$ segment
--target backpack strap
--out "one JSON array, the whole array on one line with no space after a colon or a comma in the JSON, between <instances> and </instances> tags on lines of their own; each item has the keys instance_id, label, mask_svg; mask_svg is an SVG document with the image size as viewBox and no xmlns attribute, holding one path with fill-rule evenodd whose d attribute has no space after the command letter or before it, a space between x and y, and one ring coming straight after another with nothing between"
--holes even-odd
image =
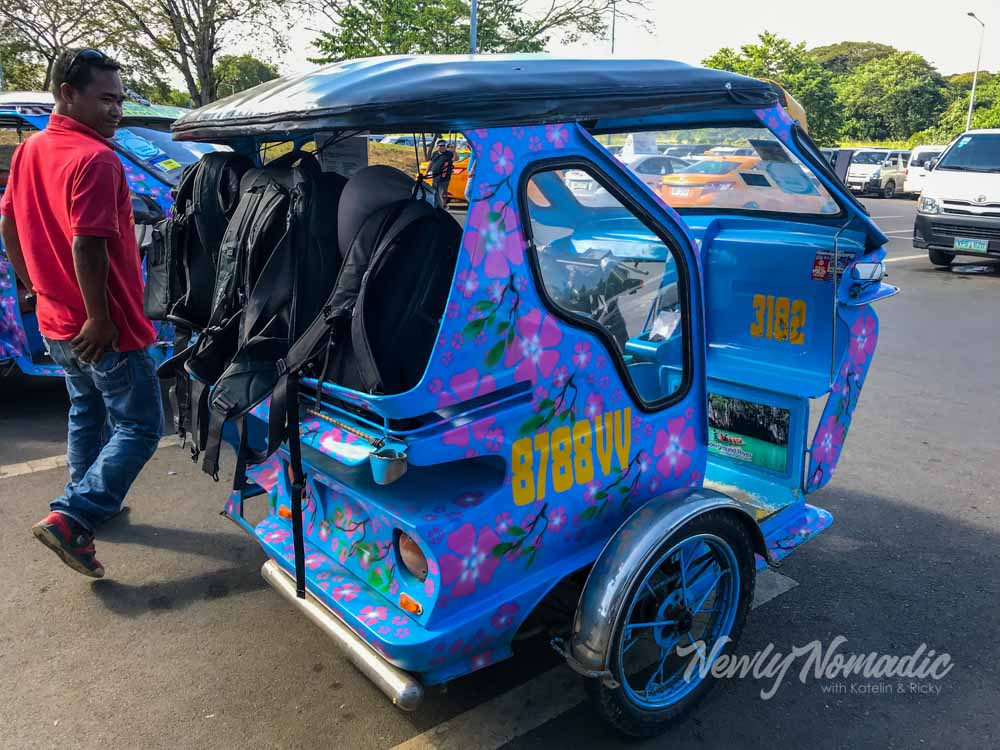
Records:
<instances>
[{"instance_id":1,"label":"backpack strap","mask_svg":"<svg viewBox=\"0 0 1000 750\"><path fill-rule=\"evenodd\" d=\"M337 305L337 310L332 309L333 302L339 295L339 285L332 293L321 314L315 318L302 335L291 347L286 358L277 362L279 377L272 395L269 423L267 454L273 453L289 433L289 426L282 422L282 415L287 412L288 406L285 401L288 397L286 383L289 376L297 376L322 348L324 341L327 347L333 346L332 331L353 307L354 294L350 300ZM381 255L414 223L432 214L435 209L423 201L411 201L406 204L386 231L371 258L369 268L373 267ZM316 388L322 389L321 382Z\"/></svg>"}]
</instances>

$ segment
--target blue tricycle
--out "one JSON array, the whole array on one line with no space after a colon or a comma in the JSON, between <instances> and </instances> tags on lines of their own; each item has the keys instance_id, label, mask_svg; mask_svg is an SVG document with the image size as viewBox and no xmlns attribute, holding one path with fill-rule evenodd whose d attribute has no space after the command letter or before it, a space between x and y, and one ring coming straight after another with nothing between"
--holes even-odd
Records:
<instances>
[{"instance_id":1,"label":"blue tricycle","mask_svg":"<svg viewBox=\"0 0 1000 750\"><path fill-rule=\"evenodd\" d=\"M690 711L712 686L713 676L691 666L734 648L749 614L757 572L774 565L832 524L831 514L807 501L833 477L875 349L879 323L871 304L898 291L883 281L886 239L765 81L661 60L567 60L535 55L356 59L272 82L185 115L172 126L177 141L225 144L259 165L272 147L317 156L324 170L346 177L336 213L343 255L345 228L397 190L401 178L386 167L365 166L367 134L463 132L477 159L467 215L431 235L415 230L397 263L429 256L454 259L426 273L399 273L375 251L323 362L303 372L292 408L297 439L264 457L274 395L252 406L241 431L226 430L242 456L224 512L257 540L268 557L262 574L273 587L343 648L348 658L403 710L416 709L426 689L507 659L523 636L542 631L584 680L600 715L629 736L653 736ZM609 152L606 145L640 132L631 142L725 145L740 157L709 155L693 162L693 180L656 191ZM591 200L568 183L584 174L606 193ZM276 355L271 363L280 376L290 365ZM389 243L348 233L347 242ZM252 521L254 496L267 499ZM422 199L415 185L406 208Z\"/></svg>"},{"instance_id":2,"label":"blue tricycle","mask_svg":"<svg viewBox=\"0 0 1000 750\"><path fill-rule=\"evenodd\" d=\"M150 105L129 101L123 104L124 114L121 126L113 140L113 145L124 168L131 193L137 236L141 248L148 239L152 226L167 215L172 205L171 192L185 167L216 148L199 144L182 144L172 141L169 134L169 125L187 110L174 107ZM62 369L49 358L38 330L33 300L17 279L0 245L0 374L14 367L29 376L63 377ZM6 186L11 155L16 145L47 126L54 102L51 94L36 92L0 94L0 195ZM169 352L173 335L171 326L161 325L157 343L152 350L159 360Z\"/></svg>"}]
</instances>

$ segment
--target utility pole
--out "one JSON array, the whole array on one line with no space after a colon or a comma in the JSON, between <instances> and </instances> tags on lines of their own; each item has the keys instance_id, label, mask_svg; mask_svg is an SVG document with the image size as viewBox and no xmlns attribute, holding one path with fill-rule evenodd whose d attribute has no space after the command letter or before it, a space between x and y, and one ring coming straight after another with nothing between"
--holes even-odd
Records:
<instances>
[{"instance_id":1,"label":"utility pole","mask_svg":"<svg viewBox=\"0 0 1000 750\"><path fill-rule=\"evenodd\" d=\"M974 105L974 100L977 83L978 74L981 60L981 56L985 27L985 23L976 16L974 12L968 12L967 15L977 21L981 26L980 35L979 48L971 93L967 118L966 130L971 129L971 124Z\"/></svg>"},{"instance_id":2,"label":"utility pole","mask_svg":"<svg viewBox=\"0 0 1000 750\"><path fill-rule=\"evenodd\" d=\"M470 54L477 54L477 15L478 5L477 0L471 0L470 40Z\"/></svg>"},{"instance_id":3,"label":"utility pole","mask_svg":"<svg viewBox=\"0 0 1000 750\"><path fill-rule=\"evenodd\" d=\"M612 13L611 36L611 55L614 55L615 49L616 18L616 0L612 0Z\"/></svg>"}]
</instances>

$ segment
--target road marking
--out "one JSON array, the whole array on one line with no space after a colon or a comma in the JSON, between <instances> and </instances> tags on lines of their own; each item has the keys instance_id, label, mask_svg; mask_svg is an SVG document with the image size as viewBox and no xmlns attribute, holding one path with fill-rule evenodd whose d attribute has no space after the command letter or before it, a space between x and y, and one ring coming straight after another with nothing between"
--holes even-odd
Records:
<instances>
[{"instance_id":1,"label":"road marking","mask_svg":"<svg viewBox=\"0 0 1000 750\"><path fill-rule=\"evenodd\" d=\"M882 261L885 263L890 263L897 262L922 258L926 259L928 255L924 254L920 254L914 255L889 258Z\"/></svg>"},{"instance_id":2,"label":"road marking","mask_svg":"<svg viewBox=\"0 0 1000 750\"><path fill-rule=\"evenodd\" d=\"M870 216L869 218L875 220L886 219L907 218L907 215L887 215L885 216Z\"/></svg>"},{"instance_id":3,"label":"road marking","mask_svg":"<svg viewBox=\"0 0 1000 750\"><path fill-rule=\"evenodd\" d=\"M901 229L903 230L883 231L883 234L889 235L900 234L908 234L912 233L912 229Z\"/></svg>"},{"instance_id":4,"label":"road marking","mask_svg":"<svg viewBox=\"0 0 1000 750\"><path fill-rule=\"evenodd\" d=\"M0 479L5 479L32 473L65 467L67 463L65 454L13 464L0 465ZM180 438L175 435L160 438L159 448L182 444Z\"/></svg>"},{"instance_id":5,"label":"road marking","mask_svg":"<svg viewBox=\"0 0 1000 750\"><path fill-rule=\"evenodd\" d=\"M564 664L545 672L517 687L395 746L390 750L495 750L570 710L586 699L581 677ZM758 574L754 600L751 606L755 609L797 586L796 581L771 569Z\"/></svg>"}]
</instances>

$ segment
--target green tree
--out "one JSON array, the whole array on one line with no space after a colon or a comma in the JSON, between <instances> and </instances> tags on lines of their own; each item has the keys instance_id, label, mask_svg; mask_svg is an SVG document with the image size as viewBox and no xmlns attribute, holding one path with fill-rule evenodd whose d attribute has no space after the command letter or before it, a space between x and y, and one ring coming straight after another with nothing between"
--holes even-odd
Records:
<instances>
[{"instance_id":1,"label":"green tree","mask_svg":"<svg viewBox=\"0 0 1000 750\"><path fill-rule=\"evenodd\" d=\"M773 80L780 84L800 102L806 112L811 137L820 144L830 143L836 140L838 133L838 117L835 106L836 93L833 87L833 77L806 51L804 43L795 45L788 40L766 31L758 36L758 43L743 45L738 51L731 48L723 48L701 62L707 67L726 70L757 78Z\"/></svg>"},{"instance_id":2,"label":"green tree","mask_svg":"<svg viewBox=\"0 0 1000 750\"><path fill-rule=\"evenodd\" d=\"M872 42L859 42L845 41L834 44L817 47L809 50L810 55L818 61L826 69L836 75L845 75L851 73L858 67L874 59L890 56L899 51L890 45Z\"/></svg>"},{"instance_id":3,"label":"green tree","mask_svg":"<svg viewBox=\"0 0 1000 750\"><path fill-rule=\"evenodd\" d=\"M268 41L275 50L284 51L286 44L283 30L288 28L287 13L298 0L111 0L106 6L116 32L115 41L140 46L156 58L161 70L166 66L178 72L182 77L190 99L197 107L217 99L216 56L224 39L229 44Z\"/></svg>"},{"instance_id":4,"label":"green tree","mask_svg":"<svg viewBox=\"0 0 1000 750\"><path fill-rule=\"evenodd\" d=\"M218 91L220 95L234 94L248 89L278 77L278 71L275 65L260 60L249 54L241 55L222 55L217 59L215 67L215 77Z\"/></svg>"},{"instance_id":5,"label":"green tree","mask_svg":"<svg viewBox=\"0 0 1000 750\"><path fill-rule=\"evenodd\" d=\"M843 113L843 132L845 136L858 139L893 140L907 139L915 132L932 126L945 104L945 84L939 73L921 56L912 52L899 52L890 56L873 59L861 65L837 84L837 101Z\"/></svg>"},{"instance_id":6,"label":"green tree","mask_svg":"<svg viewBox=\"0 0 1000 750\"><path fill-rule=\"evenodd\" d=\"M329 25L321 30L314 44L318 52L314 62L331 62L353 58L395 54L452 54L468 52L470 7L468 0L307 0L315 13L325 18ZM477 45L479 52L541 52L556 35L564 44L585 37L602 37L606 35L613 5L619 20L648 27L650 23L641 16L645 8L644 0L550 0L545 11L538 14L528 13L520 0L480 0L478 4Z\"/></svg>"},{"instance_id":7,"label":"green tree","mask_svg":"<svg viewBox=\"0 0 1000 750\"><path fill-rule=\"evenodd\" d=\"M114 34L108 23L108 17L102 5L88 0L1 0L0 5L0 38L4 47L12 47L26 64L41 66L41 82L29 71L27 81L35 88L49 89L52 67L56 59L66 49L82 46L107 47Z\"/></svg>"},{"instance_id":8,"label":"green tree","mask_svg":"<svg viewBox=\"0 0 1000 750\"><path fill-rule=\"evenodd\" d=\"M15 37L13 38L1 22L0 24L0 91L20 90L29 91L43 88L45 68L37 56Z\"/></svg>"},{"instance_id":9,"label":"green tree","mask_svg":"<svg viewBox=\"0 0 1000 750\"><path fill-rule=\"evenodd\" d=\"M953 96L950 102L931 127L913 134L909 141L914 145L922 143L947 143L965 130L966 126L970 91L966 90L957 96ZM1000 128L1000 75L992 75L985 80L981 77L977 85L974 111L972 121L972 128Z\"/></svg>"}]
</instances>

